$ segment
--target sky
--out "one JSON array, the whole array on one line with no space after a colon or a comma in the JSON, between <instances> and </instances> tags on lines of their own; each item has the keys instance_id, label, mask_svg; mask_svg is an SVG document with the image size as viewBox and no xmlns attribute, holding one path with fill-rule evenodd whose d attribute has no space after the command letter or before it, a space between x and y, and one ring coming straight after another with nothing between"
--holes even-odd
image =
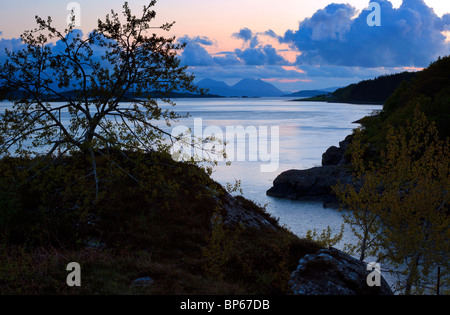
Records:
<instances>
[{"instance_id":1,"label":"sky","mask_svg":"<svg viewBox=\"0 0 450 315\"><path fill-rule=\"evenodd\" d=\"M233 84L243 78L262 79L285 91L293 91L341 86L382 75L404 71L415 71L427 66L439 56L450 54L450 0L372 0L380 5L381 26L368 26L367 18L373 11L369 10L369 0L271 0L158 0L154 8L157 14L154 26L174 21L176 25L165 35L177 37L178 41L188 43L180 58L198 80L208 78ZM34 16L51 16L57 28L65 29L68 14L67 7L70 1L52 0L23 0L3 1L0 11L0 49L20 47L19 35L24 31L35 27ZM112 9L121 13L123 0L77 0L80 7L80 28L85 35L94 29L99 18L103 18ZM129 0L130 6L137 16L148 0Z\"/></svg>"}]
</instances>

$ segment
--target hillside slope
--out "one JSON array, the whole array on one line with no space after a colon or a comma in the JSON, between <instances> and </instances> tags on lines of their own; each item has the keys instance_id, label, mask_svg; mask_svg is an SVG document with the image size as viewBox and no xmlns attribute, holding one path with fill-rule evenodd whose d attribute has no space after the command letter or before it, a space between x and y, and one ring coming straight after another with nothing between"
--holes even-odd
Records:
<instances>
[{"instance_id":1,"label":"hillside slope","mask_svg":"<svg viewBox=\"0 0 450 315\"><path fill-rule=\"evenodd\" d=\"M370 80L366 80L341 88L330 94L326 94L306 99L308 101L317 101L336 102L345 103L368 104L384 104L385 102L402 82L411 80L416 76L416 72L403 72L401 73L381 76Z\"/></svg>"},{"instance_id":2,"label":"hillside slope","mask_svg":"<svg viewBox=\"0 0 450 315\"><path fill-rule=\"evenodd\" d=\"M413 79L402 82L394 92L386 101L380 115L364 117L360 122L366 130L367 142L371 144L372 150L375 152L382 150L385 145L386 132L388 125L396 127L405 126L408 120L412 119L414 109L417 105L423 113L424 112L429 120L435 122L439 132L440 136L444 139L450 136L450 93L450 56L440 58L425 69L417 73Z\"/></svg>"}]
</instances>

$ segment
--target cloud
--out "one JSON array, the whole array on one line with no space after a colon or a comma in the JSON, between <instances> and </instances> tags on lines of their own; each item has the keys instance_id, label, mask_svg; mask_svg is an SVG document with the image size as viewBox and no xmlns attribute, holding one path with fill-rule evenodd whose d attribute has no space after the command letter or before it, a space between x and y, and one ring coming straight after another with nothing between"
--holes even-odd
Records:
<instances>
[{"instance_id":1,"label":"cloud","mask_svg":"<svg viewBox=\"0 0 450 315\"><path fill-rule=\"evenodd\" d=\"M0 39L0 55L4 54L6 48L7 49L12 52L17 52L27 48L27 44L24 43L21 38L13 38L9 39ZM47 46L51 48L53 53L59 53L64 51L67 46L62 40L58 40L53 43L48 43ZM93 58L101 59L99 55L104 54L105 48L100 48L98 38L92 42L91 47L94 53ZM84 35L83 31L79 29L73 29L71 33L65 35L65 37L69 45L74 38L78 38L82 39ZM105 40L105 37L102 38Z\"/></svg>"},{"instance_id":2,"label":"cloud","mask_svg":"<svg viewBox=\"0 0 450 315\"><path fill-rule=\"evenodd\" d=\"M180 58L183 64L189 66L210 66L216 64L213 58L203 46L208 46L213 45L213 41L206 37L199 37L199 36L192 38L186 35L177 40L181 43L185 43L186 46L180 56Z\"/></svg>"},{"instance_id":3,"label":"cloud","mask_svg":"<svg viewBox=\"0 0 450 315\"><path fill-rule=\"evenodd\" d=\"M260 47L254 48L249 48L244 50L236 49L235 52L236 56L240 58L247 65L259 66L264 65L287 65L288 63L282 56L278 54L276 49L270 45L265 45Z\"/></svg>"},{"instance_id":4,"label":"cloud","mask_svg":"<svg viewBox=\"0 0 450 315\"><path fill-rule=\"evenodd\" d=\"M251 30L247 28L244 28L239 31L240 32L233 33L233 37L244 41L244 43L248 43L250 48L255 48L259 43L259 41L256 33L255 35Z\"/></svg>"},{"instance_id":5,"label":"cloud","mask_svg":"<svg viewBox=\"0 0 450 315\"><path fill-rule=\"evenodd\" d=\"M214 44L212 40L206 37L196 37L192 38L188 36L181 37L178 41L186 44L185 50L181 53L180 58L185 65L194 67L205 66L220 66L243 65L253 66L274 65L286 65L290 63L284 59L272 45L265 45L259 44L258 34L253 33L249 28L244 28L237 33L233 33L233 37L242 39L249 47L227 52L211 55L205 47Z\"/></svg>"},{"instance_id":6,"label":"cloud","mask_svg":"<svg viewBox=\"0 0 450 315\"><path fill-rule=\"evenodd\" d=\"M330 65L358 67L371 67L426 66L440 55L448 53L449 45L445 41L445 37L442 33L449 24L450 18L448 14L440 18L421 0L404 0L400 8L394 8L388 0L377 0L381 7L381 26L370 27L367 23L367 18L371 11L365 9L357 15L355 9L347 4L331 4L323 9L317 11L313 16L302 21L299 25L298 30L286 32L280 42L289 43L302 53L297 58L297 65Z\"/></svg>"},{"instance_id":7,"label":"cloud","mask_svg":"<svg viewBox=\"0 0 450 315\"><path fill-rule=\"evenodd\" d=\"M242 61L236 56L235 52L224 52L216 54L213 57L214 62L218 65L223 66L231 66L238 65L242 64Z\"/></svg>"},{"instance_id":8,"label":"cloud","mask_svg":"<svg viewBox=\"0 0 450 315\"><path fill-rule=\"evenodd\" d=\"M244 28L239 31L240 32L233 33L233 35L232 36L238 39L241 39L245 41L249 41L253 37L253 33L250 29L246 28Z\"/></svg>"},{"instance_id":9,"label":"cloud","mask_svg":"<svg viewBox=\"0 0 450 315\"><path fill-rule=\"evenodd\" d=\"M211 39L205 36L202 36L190 37L186 35L184 36L179 38L178 41L182 43L190 44L194 43L203 45L208 46L214 45L214 41Z\"/></svg>"},{"instance_id":10,"label":"cloud","mask_svg":"<svg viewBox=\"0 0 450 315\"><path fill-rule=\"evenodd\" d=\"M243 40L244 44L242 49L235 49L234 54L246 65L252 66L275 65L284 65L289 64L278 52L272 45L266 44L262 44L258 36L261 35L272 37L277 35L273 31L269 31L262 33L255 33L248 28L243 28L238 32L233 34L232 36L239 39Z\"/></svg>"},{"instance_id":11,"label":"cloud","mask_svg":"<svg viewBox=\"0 0 450 315\"><path fill-rule=\"evenodd\" d=\"M9 51L16 51L22 49L24 49L26 46L22 41L20 38L14 38L10 39L0 39L0 55L4 55L5 53L5 49L7 49Z\"/></svg>"},{"instance_id":12,"label":"cloud","mask_svg":"<svg viewBox=\"0 0 450 315\"><path fill-rule=\"evenodd\" d=\"M449 31L450 31L450 13L448 14L443 15L442 19L444 30Z\"/></svg>"},{"instance_id":13,"label":"cloud","mask_svg":"<svg viewBox=\"0 0 450 315\"><path fill-rule=\"evenodd\" d=\"M262 34L276 39L281 39L281 37L276 34L273 30L270 29L266 31Z\"/></svg>"}]
</instances>

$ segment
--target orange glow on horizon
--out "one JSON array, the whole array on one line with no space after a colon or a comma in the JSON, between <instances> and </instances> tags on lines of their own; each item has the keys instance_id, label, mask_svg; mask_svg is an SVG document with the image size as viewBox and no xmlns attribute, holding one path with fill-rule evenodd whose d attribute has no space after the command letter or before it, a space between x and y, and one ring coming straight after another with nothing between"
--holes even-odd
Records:
<instances>
[{"instance_id":1,"label":"orange glow on horizon","mask_svg":"<svg viewBox=\"0 0 450 315\"><path fill-rule=\"evenodd\" d=\"M295 71L299 73L305 74L306 72L300 69L299 69L295 66L282 66L283 69L289 71Z\"/></svg>"},{"instance_id":2,"label":"orange glow on horizon","mask_svg":"<svg viewBox=\"0 0 450 315\"><path fill-rule=\"evenodd\" d=\"M450 43L450 31L443 31L442 33L446 38L445 42L446 41L448 43Z\"/></svg>"},{"instance_id":3,"label":"orange glow on horizon","mask_svg":"<svg viewBox=\"0 0 450 315\"><path fill-rule=\"evenodd\" d=\"M410 71L421 71L425 69L426 68L418 67L402 67L403 70Z\"/></svg>"}]
</instances>

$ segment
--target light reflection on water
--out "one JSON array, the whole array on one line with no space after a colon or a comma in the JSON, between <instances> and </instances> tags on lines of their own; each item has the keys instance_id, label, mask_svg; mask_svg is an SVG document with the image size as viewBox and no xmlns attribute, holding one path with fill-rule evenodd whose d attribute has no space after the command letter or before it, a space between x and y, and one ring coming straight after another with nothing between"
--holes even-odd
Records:
<instances>
[{"instance_id":1,"label":"light reflection on water","mask_svg":"<svg viewBox=\"0 0 450 315\"><path fill-rule=\"evenodd\" d=\"M309 201L301 202L282 199L266 196L266 192L272 185L273 180L282 172L291 169L305 169L321 165L322 154L332 145L336 146L358 126L354 122L376 110L382 109L377 105L359 105L316 102L294 102L290 99L278 98L244 99L179 99L175 108L177 112L190 112L191 118L183 119L179 124L192 128L194 118L202 118L203 127L214 125L225 131L226 126L240 125L245 127L250 126L279 126L280 133L279 152L279 168L275 172L267 173L260 172L260 165L269 162L232 161L231 166L225 166L223 162L216 167L212 177L221 184L233 183L237 180L241 180L241 185L245 197L252 200L261 205L265 205L268 212L279 219L281 224L287 226L292 232L301 237L305 236L307 230L314 229L321 231L329 226L337 233L340 229L342 222L342 215L334 208L324 208L322 202ZM348 243L354 240L351 234L348 230L342 243Z\"/></svg>"}]
</instances>

